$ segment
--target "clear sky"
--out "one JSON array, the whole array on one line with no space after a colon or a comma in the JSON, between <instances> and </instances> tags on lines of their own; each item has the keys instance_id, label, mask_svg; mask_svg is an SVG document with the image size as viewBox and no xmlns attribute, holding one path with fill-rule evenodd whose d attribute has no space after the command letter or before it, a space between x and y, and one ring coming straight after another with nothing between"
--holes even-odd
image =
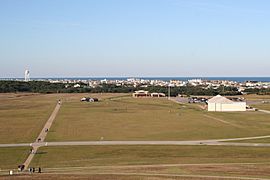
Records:
<instances>
[{"instance_id":1,"label":"clear sky","mask_svg":"<svg viewBox=\"0 0 270 180\"><path fill-rule=\"evenodd\" d=\"M25 69L29 69L32 77L95 77L106 76L110 77L123 76L239 76L270 76L270 0L264 0L43 0L0 0L0 77L22 77Z\"/></svg>"}]
</instances>

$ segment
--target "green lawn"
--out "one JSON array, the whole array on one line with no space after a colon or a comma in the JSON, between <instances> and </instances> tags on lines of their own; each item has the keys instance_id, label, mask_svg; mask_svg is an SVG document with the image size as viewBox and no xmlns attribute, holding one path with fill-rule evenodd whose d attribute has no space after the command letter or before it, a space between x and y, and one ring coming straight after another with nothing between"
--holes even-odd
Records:
<instances>
[{"instance_id":1,"label":"green lawn","mask_svg":"<svg viewBox=\"0 0 270 180\"><path fill-rule=\"evenodd\" d=\"M13 169L17 169L17 166L23 163L27 157L29 152L29 147L19 147L13 148L14 147L10 148L0 148L0 170Z\"/></svg>"},{"instance_id":2,"label":"green lawn","mask_svg":"<svg viewBox=\"0 0 270 180\"><path fill-rule=\"evenodd\" d=\"M32 142L37 136L53 110L57 99L63 99L63 105L47 137L48 141L88 140L100 140L101 136L105 140L192 140L205 139L228 138L264 135L270 134L270 125L269 121L270 115L257 112L231 113L209 113L200 109L195 105L182 105L174 103L165 99L150 98L142 99L137 99L131 98L129 94L50 94L46 95L42 94L22 94L0 94L0 98L1 102L0 107L0 126L5 128L0 128L0 143L13 143ZM80 98L86 96L98 97L102 101L95 103L86 103L80 102ZM222 123L220 119L230 123Z\"/></svg>"},{"instance_id":3,"label":"green lawn","mask_svg":"<svg viewBox=\"0 0 270 180\"><path fill-rule=\"evenodd\" d=\"M263 95L249 94L251 95L246 95L242 96L246 99L251 100L263 100L261 101L266 100L270 100L270 95Z\"/></svg>"},{"instance_id":4,"label":"green lawn","mask_svg":"<svg viewBox=\"0 0 270 180\"><path fill-rule=\"evenodd\" d=\"M0 139L0 143L14 143L33 142L39 134L45 123L48 119L54 108L58 99L62 99L64 102L69 101L75 99L79 99L85 96L90 96L87 94L36 94L22 93L14 94L8 93L6 94L0 93ZM109 97L114 96L113 94L107 94L102 97Z\"/></svg>"},{"instance_id":5,"label":"green lawn","mask_svg":"<svg viewBox=\"0 0 270 180\"><path fill-rule=\"evenodd\" d=\"M269 148L257 147L248 147L198 146L154 146L149 145L145 146L74 146L52 147L43 147L39 149L40 154L36 155L30 166L41 166L46 173L69 173L71 177L81 177L88 178L107 179L109 175L99 175L99 178L92 174L100 173L126 173L126 178L137 179L141 179L153 177L158 174L168 174L168 177L162 177L165 179L173 175L171 178L175 179L174 175L192 175L221 176L242 177L265 178L270 178L270 159ZM139 174L151 174L151 176L134 177L134 173ZM117 180L121 177L114 175Z\"/></svg>"},{"instance_id":6,"label":"green lawn","mask_svg":"<svg viewBox=\"0 0 270 180\"><path fill-rule=\"evenodd\" d=\"M37 137L43 126L49 117L55 106L57 97L56 96L42 95L37 94L33 95L29 94L1 94L0 99L1 103L0 104L0 127L1 125L0 132L0 143L9 143L32 142Z\"/></svg>"},{"instance_id":7,"label":"green lawn","mask_svg":"<svg viewBox=\"0 0 270 180\"><path fill-rule=\"evenodd\" d=\"M230 138L270 135L270 115L258 112L235 112L219 113L207 112L192 104L180 105L166 99L150 98L135 99L130 97L130 94L40 94L0 94L0 143L9 143L32 142L37 136L55 107L57 99L63 99L63 104L47 137L47 141L100 140L101 136L105 140L196 140ZM257 147L200 146L147 146L74 146L52 147L41 147L30 165L47 169L52 168L75 167L90 167L93 169L88 173L103 172L125 172L195 174L261 177L270 177L270 159L269 148ZM22 147L18 148L0 148L0 169L16 168L18 164L23 163L28 154L29 147ZM201 163L262 163L264 164L219 166L206 165L200 168L196 166L174 167L162 167L141 169L136 168L115 170L110 167L121 165L174 164L189 164ZM80 102L80 99L85 96L97 97L102 101L95 103ZM270 142L268 137L267 139L243 141L240 142ZM106 169L100 169L100 166L110 166ZM103 177L94 176L98 179Z\"/></svg>"},{"instance_id":8,"label":"green lawn","mask_svg":"<svg viewBox=\"0 0 270 180\"><path fill-rule=\"evenodd\" d=\"M93 103L84 103L75 98L64 103L60 111L52 128L47 137L47 141L100 140L102 136L106 140L196 140L222 138L228 138L252 136L269 134L270 130L270 125L269 121L270 115L256 112L230 113L209 113L200 109L196 106L192 105L183 105L177 104L166 99L150 98L140 98L136 99L129 97L121 97L123 98L105 99L101 102ZM227 121L228 123L222 122L216 118Z\"/></svg>"},{"instance_id":9,"label":"green lawn","mask_svg":"<svg viewBox=\"0 0 270 180\"><path fill-rule=\"evenodd\" d=\"M40 154L37 154L32 162L31 166L40 166L48 168L76 167L108 166L127 165L136 165L159 164L165 164L210 163L259 163L257 162L269 163L270 159L269 148L257 147L239 147L205 146L154 146L148 145L146 146L74 146L52 147L43 147L39 149Z\"/></svg>"},{"instance_id":10,"label":"green lawn","mask_svg":"<svg viewBox=\"0 0 270 180\"><path fill-rule=\"evenodd\" d=\"M259 104L252 106L259 109L266 110L270 111L270 103L265 103L267 104Z\"/></svg>"}]
</instances>

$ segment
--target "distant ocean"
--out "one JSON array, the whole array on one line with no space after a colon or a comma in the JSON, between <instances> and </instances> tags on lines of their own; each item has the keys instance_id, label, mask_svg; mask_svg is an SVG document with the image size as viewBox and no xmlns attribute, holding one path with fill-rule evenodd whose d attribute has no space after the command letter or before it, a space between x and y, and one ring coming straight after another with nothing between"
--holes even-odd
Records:
<instances>
[{"instance_id":1,"label":"distant ocean","mask_svg":"<svg viewBox=\"0 0 270 180\"><path fill-rule=\"evenodd\" d=\"M30 78L33 80L49 80L47 79L54 80L101 80L105 79L110 80L125 80L131 78L139 79L152 80L164 80L162 81L178 80L185 81L193 79L213 80L226 80L238 82L252 81L265 82L270 82L270 77L76 77L72 78L68 77L61 77L57 78ZM0 78L0 80L8 79L9 80L21 80L24 78Z\"/></svg>"}]
</instances>

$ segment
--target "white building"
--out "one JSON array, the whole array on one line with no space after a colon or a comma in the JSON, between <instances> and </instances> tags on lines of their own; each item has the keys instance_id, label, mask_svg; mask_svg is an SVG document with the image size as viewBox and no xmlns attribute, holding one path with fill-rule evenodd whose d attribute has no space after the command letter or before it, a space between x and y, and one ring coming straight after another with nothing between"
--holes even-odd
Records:
<instances>
[{"instance_id":1,"label":"white building","mask_svg":"<svg viewBox=\"0 0 270 180\"><path fill-rule=\"evenodd\" d=\"M208 100L208 111L223 112L241 111L246 111L246 102L235 102L228 99L219 95L216 96Z\"/></svg>"},{"instance_id":2,"label":"white building","mask_svg":"<svg viewBox=\"0 0 270 180\"><path fill-rule=\"evenodd\" d=\"M148 91L140 90L139 91L135 91L135 93L133 93L133 97L137 97L135 98L140 97L149 97L150 95Z\"/></svg>"}]
</instances>

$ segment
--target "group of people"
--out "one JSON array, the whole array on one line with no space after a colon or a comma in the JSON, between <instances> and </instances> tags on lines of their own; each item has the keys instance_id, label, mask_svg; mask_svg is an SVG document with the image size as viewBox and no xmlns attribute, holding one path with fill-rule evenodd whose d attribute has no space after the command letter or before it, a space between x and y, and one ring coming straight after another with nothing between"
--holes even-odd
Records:
<instances>
[{"instance_id":1,"label":"group of people","mask_svg":"<svg viewBox=\"0 0 270 180\"><path fill-rule=\"evenodd\" d=\"M25 165L19 165L18 167L18 171L23 171L25 167Z\"/></svg>"},{"instance_id":2,"label":"group of people","mask_svg":"<svg viewBox=\"0 0 270 180\"><path fill-rule=\"evenodd\" d=\"M34 172L41 173L41 168L39 167L37 168L37 172L35 167L29 167L29 172L32 173L36 173Z\"/></svg>"}]
</instances>

